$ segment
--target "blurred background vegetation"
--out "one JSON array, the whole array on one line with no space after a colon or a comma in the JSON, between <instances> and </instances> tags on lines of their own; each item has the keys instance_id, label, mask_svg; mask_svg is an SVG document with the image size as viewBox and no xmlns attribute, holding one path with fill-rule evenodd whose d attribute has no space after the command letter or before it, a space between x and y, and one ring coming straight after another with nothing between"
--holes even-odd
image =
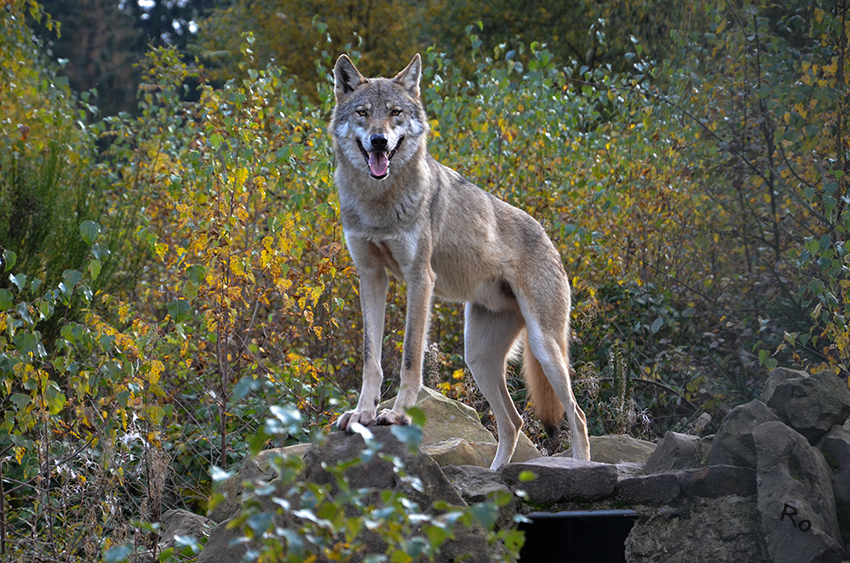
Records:
<instances>
[{"instance_id":1,"label":"blurred background vegetation","mask_svg":"<svg viewBox=\"0 0 850 563\"><path fill-rule=\"evenodd\" d=\"M7 561L92 561L113 544L149 542L132 520L155 522L168 507L205 512L213 467L239 465L275 404L299 408L306 436L324 430L354 399L359 386L360 323L354 270L344 248L333 182L333 160L326 125L333 102L330 70L337 54L348 51L367 75L393 75L418 51L426 56L422 90L432 127L431 151L440 161L541 220L560 251L574 288L573 361L577 391L593 433L616 432L651 438L668 430L712 432L726 410L757 395L768 370L778 365L850 375L848 189L847 0L684 2L662 0L527 2L209 0L0 0L0 552ZM428 383L475 406L488 423L488 408L462 367L462 308L436 303L426 363ZM388 306L385 372L396 374L403 336L404 298L395 283ZM523 381L513 373L508 381L521 410L526 406ZM285 445L303 439L283 434L271 445ZM538 441L540 428L529 415L527 430ZM397 383L389 376L384 393L391 396Z\"/></svg>"}]
</instances>

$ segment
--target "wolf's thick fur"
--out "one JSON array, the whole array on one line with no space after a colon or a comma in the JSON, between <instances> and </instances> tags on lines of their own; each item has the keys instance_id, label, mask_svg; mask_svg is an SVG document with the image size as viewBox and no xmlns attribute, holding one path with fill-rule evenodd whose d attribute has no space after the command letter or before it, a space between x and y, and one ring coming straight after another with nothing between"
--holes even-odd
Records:
<instances>
[{"instance_id":1,"label":"wolf's thick fur","mask_svg":"<svg viewBox=\"0 0 850 563\"><path fill-rule=\"evenodd\" d=\"M427 152L428 123L419 93L421 60L418 54L395 78L363 78L348 57L342 54L334 68L336 102L330 125L336 159L335 182L339 192L342 220L348 247L360 275L360 296L364 329L362 392L355 410L342 414L337 427L350 430L352 423L407 424L406 409L415 403L422 381L421 373L430 306L434 295L453 302L465 302L465 358L476 382L495 414L500 439L492 468L508 463L514 451L522 421L508 393L505 376L507 355L524 331L524 371L534 408L550 432L556 431L565 411L568 417L575 458L590 459L585 417L576 402L570 385L568 343L570 303L570 287L558 253L537 220L478 188L452 170L436 162ZM381 355L389 272L407 284L407 311L400 390L393 408L376 414L382 378Z\"/></svg>"}]
</instances>

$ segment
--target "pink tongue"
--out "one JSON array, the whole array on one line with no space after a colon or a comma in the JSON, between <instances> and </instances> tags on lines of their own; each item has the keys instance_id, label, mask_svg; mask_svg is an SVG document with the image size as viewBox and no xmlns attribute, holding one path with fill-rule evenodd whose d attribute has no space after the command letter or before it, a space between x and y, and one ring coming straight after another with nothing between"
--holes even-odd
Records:
<instances>
[{"instance_id":1,"label":"pink tongue","mask_svg":"<svg viewBox=\"0 0 850 563\"><path fill-rule=\"evenodd\" d=\"M389 161L386 152L369 152L369 165L371 174L376 177L380 177L386 175L388 169Z\"/></svg>"}]
</instances>

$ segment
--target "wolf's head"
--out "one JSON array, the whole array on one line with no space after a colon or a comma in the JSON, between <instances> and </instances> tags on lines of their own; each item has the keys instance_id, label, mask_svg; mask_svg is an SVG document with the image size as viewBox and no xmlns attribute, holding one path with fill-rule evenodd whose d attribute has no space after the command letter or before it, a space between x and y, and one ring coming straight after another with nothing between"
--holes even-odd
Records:
<instances>
[{"instance_id":1,"label":"wolf's head","mask_svg":"<svg viewBox=\"0 0 850 563\"><path fill-rule=\"evenodd\" d=\"M330 125L335 140L337 156L348 160L349 164L378 180L386 178L390 173L390 166L401 168L423 144L429 128L420 97L419 84L421 73L421 57L417 54L403 71L391 79L363 77L346 55L341 55L335 64L334 71L336 103Z\"/></svg>"}]
</instances>

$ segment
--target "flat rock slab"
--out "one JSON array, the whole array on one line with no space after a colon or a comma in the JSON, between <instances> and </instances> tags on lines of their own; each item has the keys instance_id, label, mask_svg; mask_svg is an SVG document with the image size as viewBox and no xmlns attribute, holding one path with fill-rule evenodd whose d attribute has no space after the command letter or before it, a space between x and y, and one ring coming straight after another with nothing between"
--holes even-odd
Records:
<instances>
[{"instance_id":1,"label":"flat rock slab","mask_svg":"<svg viewBox=\"0 0 850 563\"><path fill-rule=\"evenodd\" d=\"M508 463L500 469L502 476L514 491L523 489L528 495L528 500L534 504L546 506L571 500L593 500L609 496L613 493L617 482L618 471L614 465L561 457L545 457L521 463ZM530 481L520 481L520 475L526 471L535 474L536 478Z\"/></svg>"},{"instance_id":2,"label":"flat rock slab","mask_svg":"<svg viewBox=\"0 0 850 563\"><path fill-rule=\"evenodd\" d=\"M616 488L615 495L615 500L628 504L636 504L661 505L670 503L680 496L681 490L678 474L673 473L662 473L650 475L626 478L619 481Z\"/></svg>"},{"instance_id":3,"label":"flat rock slab","mask_svg":"<svg viewBox=\"0 0 850 563\"><path fill-rule=\"evenodd\" d=\"M756 495L757 491L756 471L751 468L722 465L716 465L686 470L678 472L678 479L683 495L690 497L717 498L725 496L734 495L743 497Z\"/></svg>"}]
</instances>

